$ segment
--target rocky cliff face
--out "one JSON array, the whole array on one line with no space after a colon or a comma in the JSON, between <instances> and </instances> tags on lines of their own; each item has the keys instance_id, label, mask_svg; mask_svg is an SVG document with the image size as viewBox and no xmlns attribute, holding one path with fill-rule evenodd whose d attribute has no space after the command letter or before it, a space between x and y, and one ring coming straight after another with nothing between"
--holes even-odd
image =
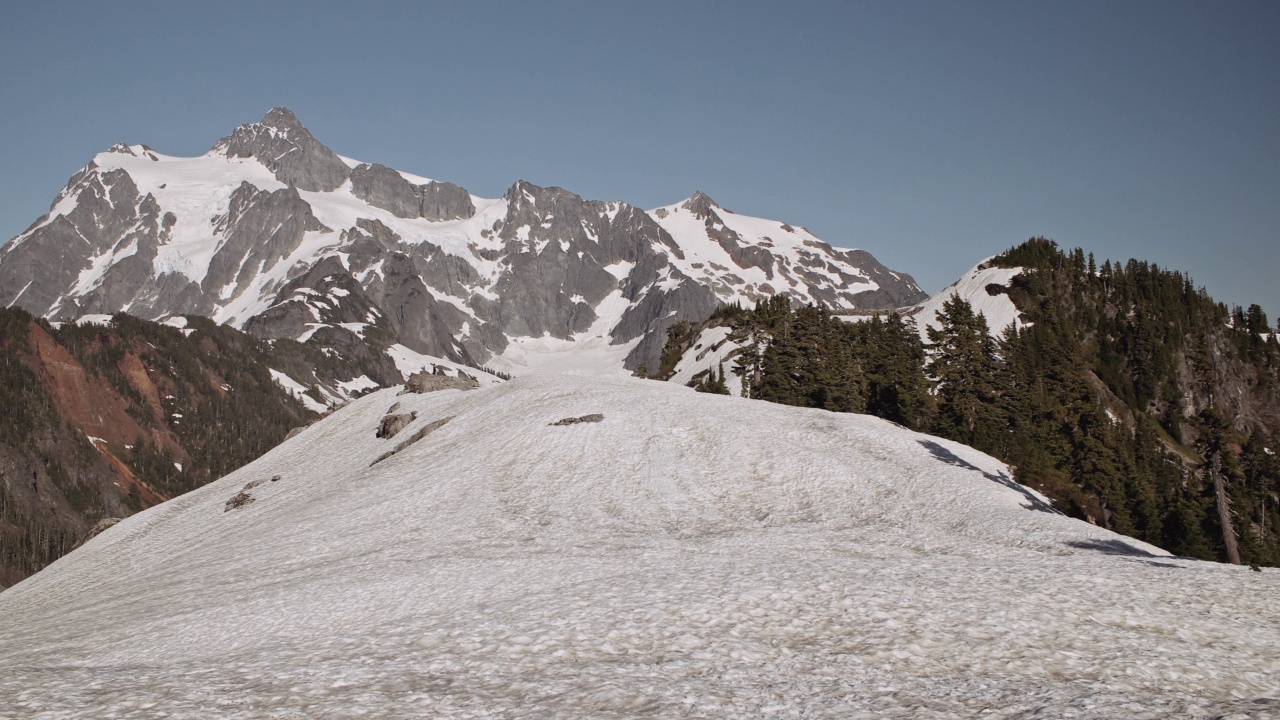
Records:
<instances>
[{"instance_id":1,"label":"rocky cliff face","mask_svg":"<svg viewBox=\"0 0 1280 720\"><path fill-rule=\"evenodd\" d=\"M54 321L122 310L152 320L179 313L201 314L266 337L322 342L337 336L383 349L398 343L414 352L469 364L491 363L518 372L518 362L504 356L512 344L548 338L575 343L597 338L616 347L625 367L655 366L668 327L679 320L702 320L720 303L748 302L779 293L841 309L908 305L925 297L910 277L886 269L865 252L836 250L801 228L731 213L700 192L679 204L646 212L622 202L592 202L565 190L517 181L501 199L479 199L458 186L340 157L316 140L289 110L276 107L258 122L239 127L200 158L173 158L142 146L115 145L75 175L42 218L0 250L0 305L21 307Z\"/></svg>"}]
</instances>

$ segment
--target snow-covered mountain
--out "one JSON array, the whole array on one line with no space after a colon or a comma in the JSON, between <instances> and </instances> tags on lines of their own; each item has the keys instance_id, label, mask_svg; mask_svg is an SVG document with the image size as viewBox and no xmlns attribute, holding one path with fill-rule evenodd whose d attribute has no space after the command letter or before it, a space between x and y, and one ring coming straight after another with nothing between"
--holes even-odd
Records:
<instances>
[{"instance_id":1,"label":"snow-covered mountain","mask_svg":"<svg viewBox=\"0 0 1280 720\"><path fill-rule=\"evenodd\" d=\"M517 181L501 199L477 198L458 186L339 156L316 140L289 110L276 107L259 122L239 127L198 158L165 157L144 145L115 145L74 176L44 216L0 250L0 302L56 321L121 310L151 320L177 314L201 314L263 336L308 340L333 349L364 339L382 347L396 343L422 355L519 371L522 357L552 342L601 345L622 366L654 365L672 322L706 317L718 304L784 293L837 308L895 307L924 299L911 277L890 271L865 252L836 250L802 228L732 213L699 192L684 202L646 212L622 202L588 201L567 191Z\"/></svg>"},{"instance_id":2,"label":"snow-covered mountain","mask_svg":"<svg viewBox=\"0 0 1280 720\"><path fill-rule=\"evenodd\" d=\"M203 488L125 520L0 597L0 717L462 717L957 717L997 710L1005 717L1208 717L1276 711L1280 637L1279 573L1186 560L1048 510L1039 495L1011 481L1008 467L974 450L875 419L699 394L674 384L614 377L587 383L566 376L531 376L473 391L402 395L389 388L352 402L249 465Z\"/></svg>"}]
</instances>

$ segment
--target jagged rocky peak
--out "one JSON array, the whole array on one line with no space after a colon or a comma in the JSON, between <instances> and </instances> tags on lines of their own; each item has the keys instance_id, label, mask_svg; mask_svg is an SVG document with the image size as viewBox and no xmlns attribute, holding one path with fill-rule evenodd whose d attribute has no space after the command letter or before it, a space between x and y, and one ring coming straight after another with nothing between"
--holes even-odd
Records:
<instances>
[{"instance_id":1,"label":"jagged rocky peak","mask_svg":"<svg viewBox=\"0 0 1280 720\"><path fill-rule=\"evenodd\" d=\"M566 189L518 180L499 201L473 197L466 189L380 165L343 159L315 139L294 113L281 106L234 130L200 158L171 158L141 145L116 145L74 176L43 218L0 251L0 305L16 304L52 320L123 310L149 318L173 313L204 314L265 336L304 338L314 345L342 330L358 323L371 326L379 352L394 342L418 353L462 362L468 356L483 362L522 338L601 338L615 344L634 342L626 367L657 366L670 323L707 317L720 302L750 301L779 292L836 307L886 307L917 302L925 297L907 276L889 272L867 254L833 249L807 233L783 224L733 213L699 191L680 204L647 212L623 203L590 201ZM351 286L310 289L346 299L324 308L289 284L332 256L340 257Z\"/></svg>"},{"instance_id":2,"label":"jagged rocky peak","mask_svg":"<svg viewBox=\"0 0 1280 720\"><path fill-rule=\"evenodd\" d=\"M292 111L282 105L271 109L267 112L260 124L264 126L274 128L286 133L293 130L310 134Z\"/></svg>"},{"instance_id":3,"label":"jagged rocky peak","mask_svg":"<svg viewBox=\"0 0 1280 720\"><path fill-rule=\"evenodd\" d=\"M269 111L260 122L237 127L230 136L224 137L215 144L211 151L224 154L230 158L255 158L270 170L280 181L304 191L332 191L341 186L350 176L351 170L334 152L315 139L293 112L283 107L276 107Z\"/></svg>"},{"instance_id":4,"label":"jagged rocky peak","mask_svg":"<svg viewBox=\"0 0 1280 720\"><path fill-rule=\"evenodd\" d=\"M107 153L121 154L136 157L145 157L155 161L159 160L154 150L146 145L130 146L123 142L118 142L106 150Z\"/></svg>"},{"instance_id":5,"label":"jagged rocky peak","mask_svg":"<svg viewBox=\"0 0 1280 720\"><path fill-rule=\"evenodd\" d=\"M561 213L571 212L577 214L588 212L588 202L581 196L557 186L539 186L525 180L519 180L509 188L504 197L509 207L508 226L515 227L518 223L518 216L551 216L559 218Z\"/></svg>"},{"instance_id":6,"label":"jagged rocky peak","mask_svg":"<svg viewBox=\"0 0 1280 720\"><path fill-rule=\"evenodd\" d=\"M391 212L398 217L410 219L423 218L434 221L465 219L475 215L475 207L469 193L464 189L454 184L434 181L415 185L405 178L400 172L379 164L364 163L353 169L350 176L353 194L368 203Z\"/></svg>"},{"instance_id":7,"label":"jagged rocky peak","mask_svg":"<svg viewBox=\"0 0 1280 720\"><path fill-rule=\"evenodd\" d=\"M705 219L714 213L714 209L719 207L708 195L701 191L697 191L682 204L683 208L688 210L701 219Z\"/></svg>"}]
</instances>

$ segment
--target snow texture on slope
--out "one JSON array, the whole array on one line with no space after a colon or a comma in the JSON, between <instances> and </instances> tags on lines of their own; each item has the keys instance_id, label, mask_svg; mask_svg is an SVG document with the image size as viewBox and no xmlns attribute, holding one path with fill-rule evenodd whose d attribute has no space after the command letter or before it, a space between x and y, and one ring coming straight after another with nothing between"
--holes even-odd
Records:
<instances>
[{"instance_id":1,"label":"snow texture on slope","mask_svg":"<svg viewBox=\"0 0 1280 720\"><path fill-rule=\"evenodd\" d=\"M1275 713L1280 667L1280 573L1169 558L1154 548L1044 510L1042 498L1010 481L1007 467L973 450L878 420L699 394L672 384L628 379L533 376L478 390L397 396L395 388L364 396L232 475L124 521L0 597L0 718L689 717L1205 717ZM395 404L419 416L391 441L374 437L381 418ZM421 439L370 468L390 447L433 426ZM561 419L602 413L601 422L557 426ZM228 511L226 502L243 491L255 500Z\"/></svg>"},{"instance_id":2,"label":"snow texture on slope","mask_svg":"<svg viewBox=\"0 0 1280 720\"><path fill-rule=\"evenodd\" d=\"M1024 268L987 267L981 263L956 281L921 304L907 311L913 315L922 339L928 342L926 327L938 328L937 313L953 296L957 296L971 305L975 314L984 315L990 334L998 339L1008 326L1015 323L1022 327L1028 324L1021 319L1020 313L1007 294L1001 293L992 294L986 289L991 285L1007 288L1015 277L1024 272Z\"/></svg>"}]
</instances>

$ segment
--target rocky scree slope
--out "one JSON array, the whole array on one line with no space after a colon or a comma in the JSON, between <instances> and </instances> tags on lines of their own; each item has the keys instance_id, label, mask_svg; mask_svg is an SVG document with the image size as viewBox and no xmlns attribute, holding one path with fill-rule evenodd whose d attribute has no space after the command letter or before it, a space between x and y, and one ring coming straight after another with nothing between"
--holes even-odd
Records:
<instances>
[{"instance_id":1,"label":"rocky scree slope","mask_svg":"<svg viewBox=\"0 0 1280 720\"><path fill-rule=\"evenodd\" d=\"M259 122L238 127L199 158L163 156L145 145L114 145L73 176L45 215L0 250L0 306L17 306L53 321L123 311L151 320L175 314L199 314L267 338L289 338L333 348L361 341L381 349L397 343L416 353L474 365L495 361L519 338L587 339L598 336L619 347L626 367L656 366L668 326L680 320L703 320L717 305L781 294L835 308L897 307L925 297L909 276L890 271L865 252L834 249L802 228L732 213L700 192L680 203L646 212L623 202L589 201L563 189L516 182L501 199L478 198L455 185L341 157L316 140L289 110L276 107Z\"/></svg>"}]
</instances>

